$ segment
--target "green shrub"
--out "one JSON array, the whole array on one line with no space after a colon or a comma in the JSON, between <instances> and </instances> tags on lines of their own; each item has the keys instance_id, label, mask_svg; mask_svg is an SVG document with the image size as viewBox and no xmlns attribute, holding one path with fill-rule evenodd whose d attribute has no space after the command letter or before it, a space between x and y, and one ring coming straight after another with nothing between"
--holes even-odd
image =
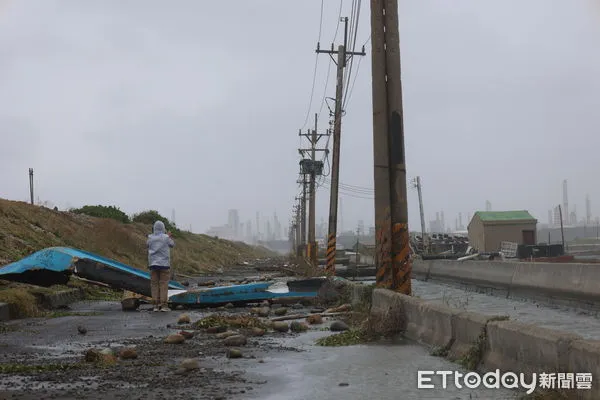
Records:
<instances>
[{"instance_id":1,"label":"green shrub","mask_svg":"<svg viewBox=\"0 0 600 400\"><path fill-rule=\"evenodd\" d=\"M170 231L173 235L178 236L181 232L176 226L174 222L170 221L155 210L150 210L142 212L136 214L132 217L132 221L137 223L141 223L145 224L152 225L158 220L163 222L167 231Z\"/></svg>"},{"instance_id":2,"label":"green shrub","mask_svg":"<svg viewBox=\"0 0 600 400\"><path fill-rule=\"evenodd\" d=\"M86 205L78 209L73 209L70 211L79 214L83 214L94 217L103 218L108 218L116 220L123 223L129 223L130 219L128 215L122 211L118 207L112 206L106 206L98 205L94 206Z\"/></svg>"}]
</instances>

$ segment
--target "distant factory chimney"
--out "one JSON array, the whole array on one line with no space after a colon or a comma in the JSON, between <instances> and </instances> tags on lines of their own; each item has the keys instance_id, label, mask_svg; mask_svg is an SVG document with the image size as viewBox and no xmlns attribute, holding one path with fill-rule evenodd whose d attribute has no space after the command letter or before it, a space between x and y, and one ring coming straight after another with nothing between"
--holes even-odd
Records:
<instances>
[{"instance_id":1,"label":"distant factory chimney","mask_svg":"<svg viewBox=\"0 0 600 400\"><path fill-rule=\"evenodd\" d=\"M590 199L589 194L587 195L586 196L586 224L590 225L592 222L591 202Z\"/></svg>"},{"instance_id":2,"label":"distant factory chimney","mask_svg":"<svg viewBox=\"0 0 600 400\"><path fill-rule=\"evenodd\" d=\"M567 182L566 178L563 182L563 208L562 212L563 218L563 223L569 224L569 217L570 215L568 205L568 193Z\"/></svg>"},{"instance_id":3,"label":"distant factory chimney","mask_svg":"<svg viewBox=\"0 0 600 400\"><path fill-rule=\"evenodd\" d=\"M457 230L462 230L464 229L462 221L462 213L459 212L458 217L458 226Z\"/></svg>"}]
</instances>

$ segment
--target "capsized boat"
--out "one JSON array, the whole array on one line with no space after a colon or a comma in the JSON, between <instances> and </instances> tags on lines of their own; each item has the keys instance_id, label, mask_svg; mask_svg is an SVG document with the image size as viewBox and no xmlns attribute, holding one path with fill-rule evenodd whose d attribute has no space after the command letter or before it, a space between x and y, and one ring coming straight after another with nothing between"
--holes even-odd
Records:
<instances>
[{"instance_id":1,"label":"capsized boat","mask_svg":"<svg viewBox=\"0 0 600 400\"><path fill-rule=\"evenodd\" d=\"M110 286L116 289L126 290L146 296L151 296L150 281L150 273L132 267L114 260L82 250L65 247L50 247L34 253L29 256L0 268L0 279L37 285L46 287L59 284L66 284L72 275L92 282ZM169 281L169 290L186 290L183 285L174 281Z\"/></svg>"},{"instance_id":2,"label":"capsized boat","mask_svg":"<svg viewBox=\"0 0 600 400\"><path fill-rule=\"evenodd\" d=\"M169 290L169 303L174 305L195 306L199 307L208 306L216 306L231 303L235 305L242 305L250 303L254 303L266 300L283 299L295 299L312 298L317 297L319 290L325 281L326 277L296 280L284 282L269 281L237 285L211 287L205 287L188 290Z\"/></svg>"}]
</instances>

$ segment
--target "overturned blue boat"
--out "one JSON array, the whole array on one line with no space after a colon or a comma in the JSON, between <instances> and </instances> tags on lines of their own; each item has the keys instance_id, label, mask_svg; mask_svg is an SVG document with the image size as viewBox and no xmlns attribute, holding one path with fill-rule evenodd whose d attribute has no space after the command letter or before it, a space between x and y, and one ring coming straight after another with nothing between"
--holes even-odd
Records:
<instances>
[{"instance_id":1,"label":"overturned blue boat","mask_svg":"<svg viewBox=\"0 0 600 400\"><path fill-rule=\"evenodd\" d=\"M34 253L29 256L0 268L0 279L36 285L46 287L59 284L66 284L72 275L91 281L101 283L117 289L126 290L146 296L151 296L150 289L150 273L129 266L114 260L109 259L93 253L67 247L52 247ZM169 290L185 290L184 286L177 282L169 281Z\"/></svg>"},{"instance_id":2,"label":"overturned blue boat","mask_svg":"<svg viewBox=\"0 0 600 400\"><path fill-rule=\"evenodd\" d=\"M66 284L72 276L117 289L128 291L151 298L150 273L92 253L67 247L52 247L34 253L27 257L0 268L0 279L47 287L59 284ZM326 278L312 278L302 280L283 282L264 282L206 288L196 288L188 290L185 286L175 281L169 281L169 302L176 305L199 306L212 306L230 303L238 305L255 302L285 298L290 299L315 297Z\"/></svg>"},{"instance_id":3,"label":"overturned blue boat","mask_svg":"<svg viewBox=\"0 0 600 400\"><path fill-rule=\"evenodd\" d=\"M318 291L325 281L325 277L283 282L279 282L271 281L236 285L194 289L183 291L172 290L169 294L169 303L176 305L183 305L203 307L207 306L210 307L231 303L236 306L240 306L249 303L282 299L292 300L317 297Z\"/></svg>"}]
</instances>

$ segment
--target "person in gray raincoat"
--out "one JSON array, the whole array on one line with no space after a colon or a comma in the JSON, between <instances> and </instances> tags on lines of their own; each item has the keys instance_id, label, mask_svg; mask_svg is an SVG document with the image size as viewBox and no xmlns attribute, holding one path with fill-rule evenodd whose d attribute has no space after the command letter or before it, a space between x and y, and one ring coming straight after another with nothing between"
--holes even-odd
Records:
<instances>
[{"instance_id":1,"label":"person in gray raincoat","mask_svg":"<svg viewBox=\"0 0 600 400\"><path fill-rule=\"evenodd\" d=\"M148 264L151 271L151 294L153 299L154 307L153 311L170 311L168 304L168 288L170 277L170 249L174 247L175 243L171 236L171 232L166 232L165 226L162 221L156 221L153 226L153 233L149 235L147 240L148 258Z\"/></svg>"}]
</instances>

